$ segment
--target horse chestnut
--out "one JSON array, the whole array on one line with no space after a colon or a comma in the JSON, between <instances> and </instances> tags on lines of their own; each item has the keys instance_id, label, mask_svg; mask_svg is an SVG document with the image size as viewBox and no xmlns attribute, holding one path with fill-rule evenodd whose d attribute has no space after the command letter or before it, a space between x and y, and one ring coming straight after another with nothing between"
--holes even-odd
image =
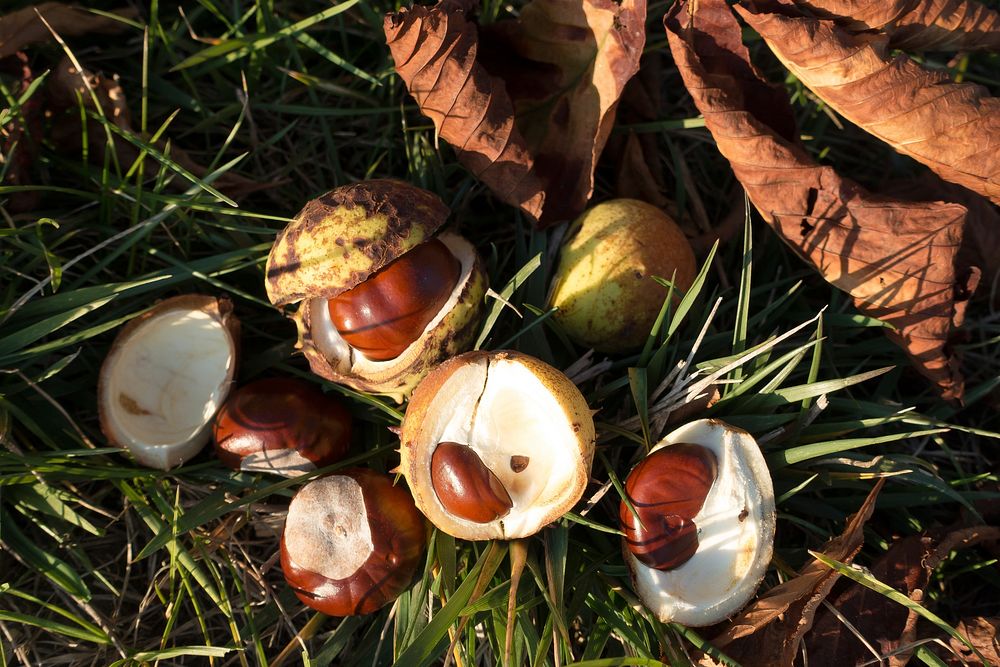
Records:
<instances>
[{"instance_id":1,"label":"horse chestnut","mask_svg":"<svg viewBox=\"0 0 1000 667\"><path fill-rule=\"evenodd\" d=\"M566 513L580 500L588 484L594 451L595 430L591 411L582 393L564 373L533 357L513 351L476 351L453 357L433 370L416 388L407 406L400 432L400 472L405 476L418 508L441 530L457 538L472 540L499 539L509 540L531 536Z\"/></svg>"},{"instance_id":2,"label":"horse chestnut","mask_svg":"<svg viewBox=\"0 0 1000 667\"><path fill-rule=\"evenodd\" d=\"M417 339L446 302L457 284L461 265L439 239L431 239L414 248L381 269L359 285L329 300L328 304L331 320L345 341L369 359L383 361L395 358Z\"/></svg>"},{"instance_id":3,"label":"horse chestnut","mask_svg":"<svg viewBox=\"0 0 1000 667\"><path fill-rule=\"evenodd\" d=\"M624 530L623 551L638 596L660 621L692 626L712 625L738 612L754 594L771 560L775 526L775 503L772 483L763 454L749 433L716 420L699 420L678 428L661 440L627 478L625 488L635 510L634 515L623 502L619 508L621 524Z\"/></svg>"},{"instance_id":4,"label":"horse chestnut","mask_svg":"<svg viewBox=\"0 0 1000 667\"><path fill-rule=\"evenodd\" d=\"M513 505L509 494L501 481L484 463L471 447L453 442L442 442L434 450L431 460L431 481L436 495L446 509L456 516L478 523L488 523L508 514Z\"/></svg>"},{"instance_id":5,"label":"horse chestnut","mask_svg":"<svg viewBox=\"0 0 1000 667\"><path fill-rule=\"evenodd\" d=\"M338 399L324 393L314 384L296 378L269 378L253 382L234 391L216 416L213 426L213 440L218 458L229 467L246 471L262 471L292 476L333 463L343 458L349 450L352 418L350 413Z\"/></svg>"},{"instance_id":6,"label":"horse chestnut","mask_svg":"<svg viewBox=\"0 0 1000 667\"><path fill-rule=\"evenodd\" d=\"M308 202L289 225L278 234L267 260L265 283L269 300L277 306L299 303L297 311L289 315L298 325L298 346L315 374L363 392L386 395L402 403L419 381L440 362L467 349L474 337L487 292L487 276L474 246L457 234L443 229L450 211L437 195L398 180L378 179L344 185Z\"/></svg>"},{"instance_id":7,"label":"horse chestnut","mask_svg":"<svg viewBox=\"0 0 1000 667\"><path fill-rule=\"evenodd\" d=\"M661 570L673 569L688 561L698 549L698 528L693 519L701 510L717 475L717 459L711 451L699 445L680 443L654 451L632 470L625 482L625 491L636 513L631 511L624 500L620 503L619 517L624 533L627 547L639 561L650 567Z\"/></svg>"},{"instance_id":8,"label":"horse chestnut","mask_svg":"<svg viewBox=\"0 0 1000 667\"><path fill-rule=\"evenodd\" d=\"M335 616L368 614L391 602L409 586L423 560L427 537L426 524L405 487L394 485L392 477L367 469L353 468L313 480L301 488L291 500L280 546L280 562L286 580L302 603L320 612Z\"/></svg>"}]
</instances>

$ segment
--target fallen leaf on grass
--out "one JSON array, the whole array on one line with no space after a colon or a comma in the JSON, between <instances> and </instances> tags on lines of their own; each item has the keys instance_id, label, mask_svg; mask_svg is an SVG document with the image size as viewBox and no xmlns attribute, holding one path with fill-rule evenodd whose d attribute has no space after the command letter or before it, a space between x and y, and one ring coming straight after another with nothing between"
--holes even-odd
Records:
<instances>
[{"instance_id":1,"label":"fallen leaf on grass","mask_svg":"<svg viewBox=\"0 0 1000 667\"><path fill-rule=\"evenodd\" d=\"M673 206L664 194L666 187L660 156L658 134L650 132L639 133L629 130L625 132L613 133L609 138L601 159L602 163L614 166L616 173L615 196L623 198L632 198L641 200L663 209ZM643 55L638 72L625 85L616 113L618 127L653 122L663 117L660 101L662 84L664 80L661 51L654 51Z\"/></svg>"},{"instance_id":2,"label":"fallen leaf on grass","mask_svg":"<svg viewBox=\"0 0 1000 667\"><path fill-rule=\"evenodd\" d=\"M489 186L498 198L520 208L544 226L575 217L584 208L593 190L593 170L614 123L616 106L626 82L635 74L645 41L646 0L584 0L577 2L534 0L525 6L517 20L505 20L480 28L467 16L474 3L464 0L442 0L433 7L418 6L385 16L384 31L397 71L424 114L432 119L440 137L453 146L461 163Z\"/></svg>"},{"instance_id":3,"label":"fallen leaf on grass","mask_svg":"<svg viewBox=\"0 0 1000 667\"><path fill-rule=\"evenodd\" d=\"M677 66L721 153L727 158L754 205L781 238L834 285L852 295L860 312L893 324L890 336L905 349L921 373L934 382L947 399L961 399L964 388L958 362L947 347L953 331L963 320L966 303L978 279L978 270L957 271L955 262L967 210L959 204L906 202L873 195L857 184L840 176L830 167L817 165L799 142L785 91L766 83L757 73L742 42L740 26L723 0L700 0L692 17L690 1L677 3L665 17L668 38Z\"/></svg>"},{"instance_id":4,"label":"fallen leaf on grass","mask_svg":"<svg viewBox=\"0 0 1000 667\"><path fill-rule=\"evenodd\" d=\"M648 157L648 151L635 133L629 132L626 137L617 160L616 197L642 200L664 210L672 205L663 193L664 186L661 174L654 172Z\"/></svg>"},{"instance_id":5,"label":"fallen leaf on grass","mask_svg":"<svg viewBox=\"0 0 1000 667\"><path fill-rule=\"evenodd\" d=\"M955 629L967 639L991 665L1000 665L1000 617L972 617L959 622ZM983 665L966 645L954 638L950 638L950 646L960 660L954 660L955 655L945 657L953 657L952 664Z\"/></svg>"},{"instance_id":6,"label":"fallen leaf on grass","mask_svg":"<svg viewBox=\"0 0 1000 667\"><path fill-rule=\"evenodd\" d=\"M805 637L810 667L840 667L846 664L858 664L899 651L889 658L890 665L905 666L913 650L905 648L917 641L916 630L917 615L903 606L860 584L850 582L831 604L877 652L877 656L831 611L823 609L817 614L813 631ZM979 542L1000 538L1000 528L980 526L954 531L939 531L906 537L892 544L885 554L871 564L870 571L874 578L906 595L916 602L926 605L925 589L934 570L951 551L972 546ZM969 647L959 643L967 652Z\"/></svg>"},{"instance_id":7,"label":"fallen leaf on grass","mask_svg":"<svg viewBox=\"0 0 1000 667\"><path fill-rule=\"evenodd\" d=\"M926 69L904 55L890 57L888 39L884 34L851 34L830 21L807 17L787 0L744 0L735 9L762 36L779 60L809 89L841 115L902 153L921 162L947 181L958 183L1000 204L1000 98L990 97L986 88L974 83L954 83L946 74Z\"/></svg>"},{"instance_id":8,"label":"fallen leaf on grass","mask_svg":"<svg viewBox=\"0 0 1000 667\"><path fill-rule=\"evenodd\" d=\"M32 44L50 41L53 37L43 21L39 19L39 13L57 34L65 38L92 33L110 34L121 31L128 26L125 22L103 15L88 11L80 7L54 2L45 2L38 5L28 7L0 16L0 58L10 56ZM137 12L131 8L124 8L113 12L123 18L130 19L137 16Z\"/></svg>"},{"instance_id":9,"label":"fallen leaf on grass","mask_svg":"<svg viewBox=\"0 0 1000 667\"><path fill-rule=\"evenodd\" d=\"M980 49L985 50L1000 50L1000 14L975 0L793 0L797 5L806 8L817 17L835 20L839 25L852 32L881 31L888 34L891 48L918 51L929 50L964 51Z\"/></svg>"},{"instance_id":10,"label":"fallen leaf on grass","mask_svg":"<svg viewBox=\"0 0 1000 667\"><path fill-rule=\"evenodd\" d=\"M957 260L959 266L979 266L983 272L980 293L990 294L996 289L1000 292L1000 210L985 198L963 187L942 180L932 173L925 172L916 177L890 182L884 192L910 201L944 201L960 204L968 210L962 243Z\"/></svg>"},{"instance_id":11,"label":"fallen leaf on grass","mask_svg":"<svg viewBox=\"0 0 1000 667\"><path fill-rule=\"evenodd\" d=\"M711 640L712 644L746 667L792 665L802 636L811 628L815 613L840 576L817 559L813 559L793 578L769 590L747 609L726 624L722 632ZM856 514L849 517L844 532L832 540L822 549L822 553L841 562L850 563L864 544L863 528L874 510L876 499L885 482L884 477L876 483Z\"/></svg>"}]
</instances>

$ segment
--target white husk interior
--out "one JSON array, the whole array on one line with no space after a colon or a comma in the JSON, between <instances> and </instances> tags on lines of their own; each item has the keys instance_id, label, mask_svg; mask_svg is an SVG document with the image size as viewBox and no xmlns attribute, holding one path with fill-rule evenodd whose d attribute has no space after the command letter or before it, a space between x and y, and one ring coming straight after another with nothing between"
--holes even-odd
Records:
<instances>
[{"instance_id":1,"label":"white husk interior","mask_svg":"<svg viewBox=\"0 0 1000 667\"><path fill-rule=\"evenodd\" d=\"M580 449L577 436L564 409L554 395L529 369L513 360L500 358L489 362L483 357L456 369L439 390L433 403L439 409L429 410L423 422L420 437L427 449L420 475L430 489L430 465L434 449L439 442L455 442L472 447L484 463L500 480L510 495L513 505L509 513L493 523L500 525L500 533L507 538L532 534L549 521L552 507L560 503L566 490L575 488L574 479L579 476ZM440 511L458 524L487 526L491 524L474 524L450 515L432 491L430 497ZM510 462L512 456L528 457L528 466L520 473L513 472Z\"/></svg>"},{"instance_id":2,"label":"white husk interior","mask_svg":"<svg viewBox=\"0 0 1000 667\"><path fill-rule=\"evenodd\" d=\"M200 310L172 309L153 316L134 330L115 350L106 371L103 401L109 425L117 441L129 448L141 463L162 468L172 467L195 455L208 440L210 421L226 395L234 368L235 345L220 319Z\"/></svg>"},{"instance_id":3,"label":"white husk interior","mask_svg":"<svg viewBox=\"0 0 1000 667\"><path fill-rule=\"evenodd\" d=\"M371 376L386 371L410 356L420 348L424 339L456 305L472 272L476 257L475 250L469 242L456 234L444 233L437 237L460 262L460 271L458 281L449 299L425 328L420 337L412 343L396 358L384 361L372 361L350 346L341 336L332 322L327 305L328 298L313 298L310 303L310 329L315 345L339 373L349 373L353 375Z\"/></svg>"},{"instance_id":4,"label":"white husk interior","mask_svg":"<svg viewBox=\"0 0 1000 667\"><path fill-rule=\"evenodd\" d=\"M348 579L364 564L374 549L361 485L352 477L338 475L318 478L303 486L294 497L289 507L284 532L285 548L291 560L296 566L335 580Z\"/></svg>"},{"instance_id":5,"label":"white husk interior","mask_svg":"<svg viewBox=\"0 0 1000 667\"><path fill-rule=\"evenodd\" d=\"M770 561L774 534L774 495L768 470L756 442L746 433L713 420L701 420L679 428L664 438L652 451L677 443L690 443L705 446L718 458L718 476L701 510L694 520L698 528L699 546L694 556L683 565L670 571L659 571L643 565L629 552L628 559L635 575L637 591L644 602L661 620L699 626L715 623L737 612L754 593ZM741 522L739 516L746 509L747 515Z\"/></svg>"}]
</instances>

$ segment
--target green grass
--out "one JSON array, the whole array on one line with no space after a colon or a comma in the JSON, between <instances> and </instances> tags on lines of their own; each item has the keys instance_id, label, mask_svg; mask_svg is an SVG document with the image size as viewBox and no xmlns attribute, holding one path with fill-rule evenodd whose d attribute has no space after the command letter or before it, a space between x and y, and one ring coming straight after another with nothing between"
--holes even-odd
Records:
<instances>
[{"instance_id":1,"label":"green grass","mask_svg":"<svg viewBox=\"0 0 1000 667\"><path fill-rule=\"evenodd\" d=\"M170 474L137 467L100 434L95 402L97 372L118 327L162 298L186 291L230 295L243 325L241 382L266 374L296 374L318 381L293 349L294 326L265 300L262 268L274 234L310 198L338 185L374 176L401 177L443 196L458 229L479 247L495 290L519 311L492 300L475 345L482 349L512 347L573 370L598 420L598 454L584 503L529 541L517 594L510 665L683 665L710 633L659 623L638 606L621 559L615 516L623 478L649 445L671 428L672 412L721 382L721 400L702 413L748 429L759 438L772 470L780 507L775 561L794 568L805 562L862 502L876 477L889 477L869 528L861 565L882 555L893 537L975 516L977 503L999 499L994 451L1000 428L991 399L1000 381L1000 316L983 300L970 309L966 354L967 402L962 408L942 403L883 334L884 324L858 315L847 296L830 288L807 269L756 217L705 264L694 289L675 305L668 300L646 349L626 358L585 360L559 329L545 303L559 229L538 233L462 169L395 77L382 35L382 14L395 5L377 2L187 0L179 5L150 0L137 23L113 38L90 36L68 40L73 54L86 68L121 78L136 132L123 131L100 114L78 110L59 122L95 121L104 141L127 142L148 159L121 164L105 151L44 143L25 187L0 186L0 658L3 664L387 665L439 664L449 649L457 665L500 664L507 632L511 568L507 543L465 543L436 532L419 581L392 606L366 618L330 619L303 607L285 586L275 556L282 509L302 481L229 472L208 452ZM686 97L665 51L660 21L668 2L650 6L648 59L663 59L662 120L629 128L655 139L681 222L693 230L697 201L713 222L727 213L734 179ZM914 166L850 126L842 129L790 79L786 82L810 151L865 184L914 173ZM1000 614L1000 580L987 552L974 549L952 554L934 574L925 599L930 620L948 630L963 616ZM344 398L357 422L351 460L341 463L393 469L400 409L384 399L321 383ZM999 90L996 55L976 55L960 60L964 75ZM40 86L20 94L11 77L1 76L0 124L16 116ZM233 173L267 186L235 204L213 184ZM58 63L64 50L55 42L29 50L38 75ZM614 196L615 165L599 166L595 200ZM9 203L29 190L39 196L35 208L15 214ZM178 147L209 170L198 177L175 159ZM482 12L503 19L508 6L490 1ZM876 591L879 581L832 563ZM754 50L776 78L779 71L754 43ZM783 579L773 567L763 587Z\"/></svg>"}]
</instances>

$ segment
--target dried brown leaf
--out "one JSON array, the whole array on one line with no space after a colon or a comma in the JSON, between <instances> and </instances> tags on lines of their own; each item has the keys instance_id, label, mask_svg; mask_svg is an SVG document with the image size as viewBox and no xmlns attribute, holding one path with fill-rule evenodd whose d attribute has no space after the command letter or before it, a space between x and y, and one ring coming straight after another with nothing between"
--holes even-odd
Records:
<instances>
[{"instance_id":1,"label":"dried brown leaf","mask_svg":"<svg viewBox=\"0 0 1000 667\"><path fill-rule=\"evenodd\" d=\"M831 590L840 575L817 559L813 559L793 578L769 590L747 609L729 622L711 642L746 667L789 665L793 663L801 639L810 628L816 611ZM843 563L850 563L864 544L863 527L873 513L876 499L884 484L885 479L879 479L857 512L849 518L843 533L829 542L821 551L826 555ZM717 0L701 0L701 4L711 4Z\"/></svg>"},{"instance_id":2,"label":"dried brown leaf","mask_svg":"<svg viewBox=\"0 0 1000 667\"><path fill-rule=\"evenodd\" d=\"M30 45L51 40L53 36L38 15L42 15L54 31L64 38L93 33L109 34L119 32L128 27L124 22L88 11L80 7L56 2L45 2L38 5L31 6L0 16L0 58L10 56ZM134 18L138 13L132 8L119 9L114 13L124 18Z\"/></svg>"},{"instance_id":3,"label":"dried brown leaf","mask_svg":"<svg viewBox=\"0 0 1000 667\"><path fill-rule=\"evenodd\" d=\"M975 0L794 0L796 4L807 9L816 16L835 20L839 25L852 32L873 30L885 32L889 36L891 48L906 50L1000 50L1000 14Z\"/></svg>"},{"instance_id":4,"label":"dried brown leaf","mask_svg":"<svg viewBox=\"0 0 1000 667\"><path fill-rule=\"evenodd\" d=\"M906 594L914 601L925 604L925 590L932 572L951 551L972 546L979 542L1000 537L1000 529L986 525L949 532L942 531L909 536L894 542L886 552L871 565L870 570L874 578ZM901 605L855 582L848 582L845 588L831 604L882 657L903 648L902 652L893 655L892 662L905 665L911 653L904 648L915 641L917 615ZM817 614L814 629L805 637L810 667L840 667L846 664L858 664L876 658L854 632L846 627L836 615L824 608Z\"/></svg>"},{"instance_id":5,"label":"dried brown leaf","mask_svg":"<svg viewBox=\"0 0 1000 667\"><path fill-rule=\"evenodd\" d=\"M991 665L1000 665L1000 617L973 617L961 620L955 629L967 639ZM966 645L954 638L950 638L950 646L960 659L953 660L953 664L978 665L984 665Z\"/></svg>"},{"instance_id":6,"label":"dried brown leaf","mask_svg":"<svg viewBox=\"0 0 1000 667\"><path fill-rule=\"evenodd\" d=\"M947 181L958 183L1000 204L1000 98L992 98L984 87L971 83L954 83L945 73L927 70L904 55L890 57L888 39L884 34L851 34L831 21L807 17L787 0L744 0L735 9L763 37L776 56L796 77L834 110L901 153L921 162Z\"/></svg>"},{"instance_id":7,"label":"dried brown leaf","mask_svg":"<svg viewBox=\"0 0 1000 667\"><path fill-rule=\"evenodd\" d=\"M1000 290L1000 210L987 199L963 187L942 180L929 171L918 176L891 182L883 192L911 201L944 201L960 204L968 210L962 243L958 257L958 266L978 266L982 272L982 285L979 291L988 295L995 290ZM995 297L1000 301L1000 291Z\"/></svg>"},{"instance_id":8,"label":"dried brown leaf","mask_svg":"<svg viewBox=\"0 0 1000 667\"><path fill-rule=\"evenodd\" d=\"M616 193L618 197L643 200L661 209L668 207L671 203L663 193L664 186L661 174L654 173L650 165L655 163L649 161L646 148L635 133L629 132L626 138L618 160L618 166L616 184Z\"/></svg>"},{"instance_id":9,"label":"dried brown leaf","mask_svg":"<svg viewBox=\"0 0 1000 667\"><path fill-rule=\"evenodd\" d=\"M468 18L469 2L443 0L433 7L418 6L385 16L384 31L398 72L423 113L432 119L440 137L455 147L459 160L502 200L519 207L544 225L572 218L584 208L593 190L593 170L613 125L616 106L626 83L637 70L645 39L646 0L584 0L580 2L534 0L524 7L517 20L501 21L481 29Z\"/></svg>"},{"instance_id":10,"label":"dried brown leaf","mask_svg":"<svg viewBox=\"0 0 1000 667\"><path fill-rule=\"evenodd\" d=\"M674 205L665 197L666 185L661 161L658 134L650 132L637 133L630 131L611 134L601 158L602 163L614 165L616 172L615 194L619 197L639 199L665 210ZM639 70L628 82L623 91L616 115L618 126L654 122L663 116L660 103L662 83L664 79L662 61L664 54L659 51L651 51L642 57Z\"/></svg>"},{"instance_id":11,"label":"dried brown leaf","mask_svg":"<svg viewBox=\"0 0 1000 667\"><path fill-rule=\"evenodd\" d=\"M946 398L960 398L964 388L958 361L949 353L948 342L953 330L963 319L965 306L978 277L978 271L957 272L955 262L967 209L958 204L905 202L870 194L858 184L840 176L830 167L816 164L798 140L785 92L764 82L753 67L734 16L720 0L701 0L693 17L689 13L690 2L678 4L666 17L668 39L682 77L718 146L757 209L778 235L831 283L852 295L860 312L890 322L895 328L889 335L906 350L920 372L934 382Z\"/></svg>"}]
</instances>

